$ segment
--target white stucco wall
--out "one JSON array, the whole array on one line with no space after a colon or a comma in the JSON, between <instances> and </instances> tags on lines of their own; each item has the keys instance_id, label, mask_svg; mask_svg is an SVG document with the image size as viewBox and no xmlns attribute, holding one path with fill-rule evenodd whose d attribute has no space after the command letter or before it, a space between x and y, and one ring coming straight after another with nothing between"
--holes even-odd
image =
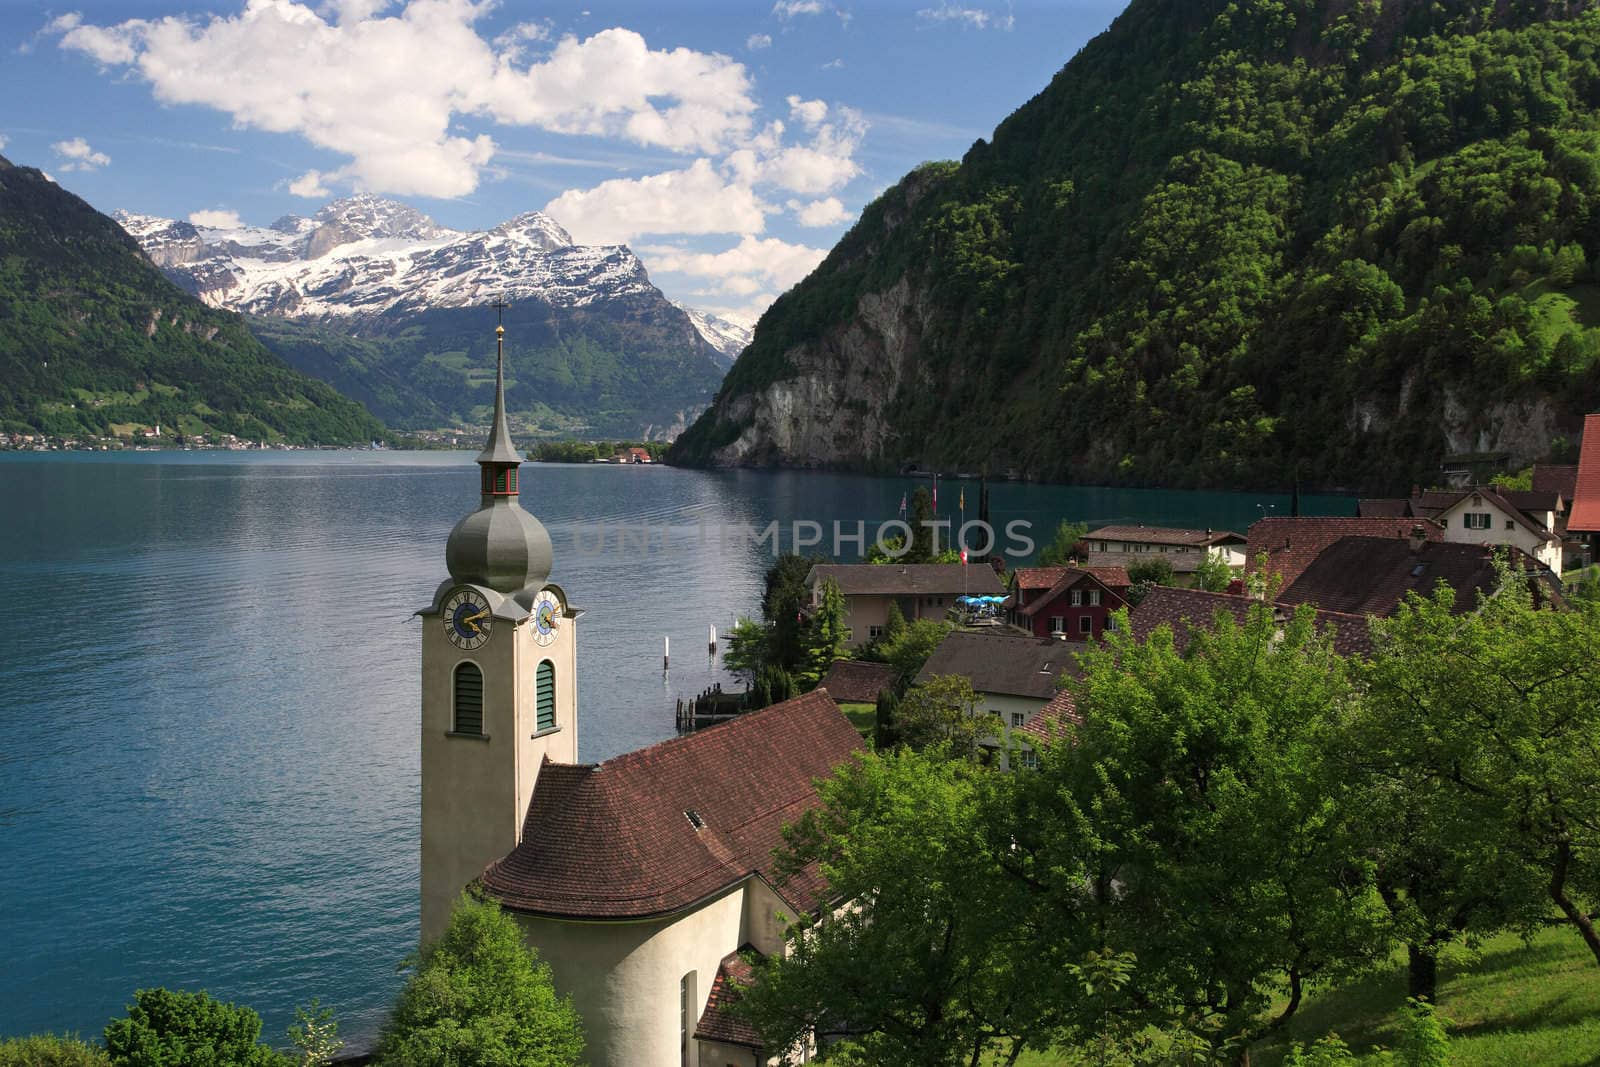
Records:
<instances>
[{"instance_id":1,"label":"white stucco wall","mask_svg":"<svg viewBox=\"0 0 1600 1067\"><path fill-rule=\"evenodd\" d=\"M584 1022L587 1039L585 1061L595 1067L674 1067L680 1063L680 983L687 972L695 971L695 998L689 1031L703 1013L721 958L738 948L747 929L759 929L762 923L747 912L754 902L746 884L677 917L643 922L577 922L518 915L528 941L550 965L557 991L571 997Z\"/></svg>"},{"instance_id":2,"label":"white stucco wall","mask_svg":"<svg viewBox=\"0 0 1600 1067\"><path fill-rule=\"evenodd\" d=\"M1515 520L1503 510L1481 497L1476 504L1468 497L1438 517L1444 523L1444 539L1451 543L1509 545L1519 548L1560 574L1563 563L1563 550L1559 540L1547 541L1536 535L1520 522ZM1491 515L1489 529L1468 529L1465 524L1466 513L1486 513ZM1509 521L1512 528L1506 529Z\"/></svg>"}]
</instances>

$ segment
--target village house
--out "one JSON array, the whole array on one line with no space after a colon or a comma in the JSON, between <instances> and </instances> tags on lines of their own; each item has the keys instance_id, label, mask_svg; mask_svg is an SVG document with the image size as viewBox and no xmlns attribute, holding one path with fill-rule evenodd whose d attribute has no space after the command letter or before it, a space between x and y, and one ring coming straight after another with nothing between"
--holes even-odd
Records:
<instances>
[{"instance_id":1,"label":"village house","mask_svg":"<svg viewBox=\"0 0 1600 1067\"><path fill-rule=\"evenodd\" d=\"M1360 501L1358 506L1361 516L1408 517L1428 519L1439 526L1446 541L1467 544L1496 544L1516 546L1558 573L1562 571L1565 500L1559 493L1545 490L1506 490L1488 484L1464 489L1428 490L1415 489L1411 497Z\"/></svg>"},{"instance_id":2,"label":"village house","mask_svg":"<svg viewBox=\"0 0 1600 1067\"><path fill-rule=\"evenodd\" d=\"M905 620L944 619L959 596L1004 595L1005 590L992 568L982 564L816 564L804 580L811 593L813 608L820 603L823 583L830 579L836 583L845 602L845 625L849 632L846 647L857 647L881 636L888 619L889 606L897 603Z\"/></svg>"},{"instance_id":3,"label":"village house","mask_svg":"<svg viewBox=\"0 0 1600 1067\"><path fill-rule=\"evenodd\" d=\"M1441 581L1453 591L1456 613L1476 610L1480 594L1487 595L1496 588L1496 551L1509 552L1512 565L1528 578L1529 590L1536 604L1561 602L1560 579L1539 561L1520 549L1429 540L1420 520L1412 536L1404 539L1360 536L1342 538L1327 547L1276 597L1280 605L1309 604L1327 611L1384 617L1394 614L1408 593L1431 596Z\"/></svg>"},{"instance_id":4,"label":"village house","mask_svg":"<svg viewBox=\"0 0 1600 1067\"><path fill-rule=\"evenodd\" d=\"M1572 502L1567 521L1568 536L1582 538L1586 549L1584 559L1586 563L1595 560L1596 539L1600 537L1600 414L1588 414L1586 418L1579 459L1574 481Z\"/></svg>"},{"instance_id":5,"label":"village house","mask_svg":"<svg viewBox=\"0 0 1600 1067\"><path fill-rule=\"evenodd\" d=\"M1101 637L1112 619L1111 613L1126 605L1126 596L1131 583L1125 567L1048 567L1017 569L1008 582L1009 595L1005 604L1010 624L1038 636L1081 641Z\"/></svg>"},{"instance_id":6,"label":"village house","mask_svg":"<svg viewBox=\"0 0 1600 1067\"><path fill-rule=\"evenodd\" d=\"M1280 589L1292 584L1320 553L1340 538L1351 536L1386 537L1403 540L1412 536L1418 524L1416 520L1404 517L1306 517L1274 516L1261 519L1249 527L1247 551L1250 569L1254 571L1264 566L1266 573L1280 583ZM1421 524L1427 540L1444 541L1443 529L1429 520L1424 520Z\"/></svg>"},{"instance_id":7,"label":"village house","mask_svg":"<svg viewBox=\"0 0 1600 1067\"><path fill-rule=\"evenodd\" d=\"M919 685L941 676L956 675L968 679L978 697L977 714L995 714L1001 721L1003 734L983 743L999 750L1002 769L1009 766L1008 748L1012 732L1025 726L1056 696L1062 676L1079 674L1078 654L1089 648L1086 643L982 632L953 631L938 645L914 680Z\"/></svg>"},{"instance_id":8,"label":"village house","mask_svg":"<svg viewBox=\"0 0 1600 1067\"><path fill-rule=\"evenodd\" d=\"M1181 653L1186 652L1196 629L1211 630L1220 611L1241 627L1248 621L1250 610L1262 601L1249 596L1173 587L1153 587L1130 613L1129 629L1134 640L1143 643L1158 627L1166 626L1172 632L1174 648ZM1372 649L1370 623L1366 616L1317 609L1314 620L1318 631L1332 636L1335 651L1344 656L1369 656ZM1294 605L1274 604L1274 619L1281 626L1295 610Z\"/></svg>"},{"instance_id":9,"label":"village house","mask_svg":"<svg viewBox=\"0 0 1600 1067\"><path fill-rule=\"evenodd\" d=\"M896 669L891 664L857 660L838 659L833 662L819 687L827 690L832 698L840 704L875 704L881 691L895 689L898 678Z\"/></svg>"},{"instance_id":10,"label":"village house","mask_svg":"<svg viewBox=\"0 0 1600 1067\"><path fill-rule=\"evenodd\" d=\"M1186 586L1194 583L1195 572L1207 554L1216 556L1235 569L1244 567L1246 538L1231 531L1201 530L1135 525L1109 525L1087 533L1082 540L1087 549L1085 562L1092 567L1126 567L1160 558L1171 565L1178 584Z\"/></svg>"}]
</instances>

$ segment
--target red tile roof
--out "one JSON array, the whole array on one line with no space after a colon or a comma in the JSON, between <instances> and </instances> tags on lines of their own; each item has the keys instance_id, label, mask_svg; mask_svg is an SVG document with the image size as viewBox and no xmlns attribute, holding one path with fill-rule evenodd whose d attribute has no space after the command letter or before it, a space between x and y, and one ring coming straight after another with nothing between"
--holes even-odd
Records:
<instances>
[{"instance_id":1,"label":"red tile roof","mask_svg":"<svg viewBox=\"0 0 1600 1067\"><path fill-rule=\"evenodd\" d=\"M1414 527L1421 524L1428 541L1443 541L1443 530L1429 520L1383 517L1300 517L1276 516L1261 519L1249 527L1249 536L1247 568L1254 571L1260 556L1266 553L1268 573L1283 575L1283 588L1293 583L1321 552L1340 538L1348 536L1366 536L1389 537L1405 542Z\"/></svg>"},{"instance_id":2,"label":"red tile roof","mask_svg":"<svg viewBox=\"0 0 1600 1067\"><path fill-rule=\"evenodd\" d=\"M816 564L807 575L806 586L811 587L831 577L844 595L1003 595L1005 591L993 569L987 564L885 564Z\"/></svg>"},{"instance_id":3,"label":"red tile roof","mask_svg":"<svg viewBox=\"0 0 1600 1067\"><path fill-rule=\"evenodd\" d=\"M1241 542L1246 539L1231 531L1208 529L1204 530L1138 525L1110 525L1088 532L1082 540L1116 540L1131 543L1206 546L1229 542Z\"/></svg>"},{"instance_id":4,"label":"red tile roof","mask_svg":"<svg viewBox=\"0 0 1600 1067\"><path fill-rule=\"evenodd\" d=\"M1033 591L1048 590L1058 581L1069 568L1065 566L1018 568L1012 573L1013 583L1019 591Z\"/></svg>"},{"instance_id":5,"label":"red tile roof","mask_svg":"<svg viewBox=\"0 0 1600 1067\"><path fill-rule=\"evenodd\" d=\"M1061 688L1045 706L1033 714L1017 732L1037 741L1052 741L1071 732L1073 728L1082 725L1083 719L1077 710L1074 698L1069 690Z\"/></svg>"},{"instance_id":6,"label":"red tile roof","mask_svg":"<svg viewBox=\"0 0 1600 1067\"><path fill-rule=\"evenodd\" d=\"M1567 528L1569 532L1600 532L1600 414L1586 415L1579 462L1572 495L1573 501L1568 517Z\"/></svg>"},{"instance_id":7,"label":"red tile roof","mask_svg":"<svg viewBox=\"0 0 1600 1067\"><path fill-rule=\"evenodd\" d=\"M1020 614L1031 618L1052 605L1067 591L1081 584L1097 586L1107 593L1110 598L1106 605L1110 609L1121 607L1124 602L1121 594L1126 592L1131 582L1115 589L1099 577L1099 572L1120 572L1126 577L1125 568L1064 568L1057 582L1046 592L1037 596L1020 608Z\"/></svg>"},{"instance_id":8,"label":"red tile roof","mask_svg":"<svg viewBox=\"0 0 1600 1067\"><path fill-rule=\"evenodd\" d=\"M1130 629L1135 639L1142 642L1159 626L1168 625L1174 636L1174 647L1180 652L1185 651L1190 643L1193 628L1197 626L1209 629L1219 609L1232 615L1237 624L1244 625L1255 598L1186 588L1154 587L1130 614ZM1372 650L1370 623L1366 616L1330 611L1317 610L1314 623L1319 633L1331 633L1335 652L1344 656L1369 656ZM1275 604L1275 611L1292 614L1295 605Z\"/></svg>"},{"instance_id":9,"label":"red tile roof","mask_svg":"<svg viewBox=\"0 0 1600 1067\"><path fill-rule=\"evenodd\" d=\"M1454 610L1459 613L1475 609L1479 592L1491 592L1495 583L1494 549L1505 550L1505 546L1429 542L1414 552L1408 542L1391 538L1369 537L1345 537L1328 547L1294 582L1279 594L1280 602L1292 605L1307 603L1327 610L1365 615L1389 616L1396 610L1408 592L1429 596L1442 580L1456 592ZM1545 569L1535 560L1513 547L1514 559L1534 573Z\"/></svg>"},{"instance_id":10,"label":"red tile roof","mask_svg":"<svg viewBox=\"0 0 1600 1067\"><path fill-rule=\"evenodd\" d=\"M773 850L782 845L781 829L817 803L813 782L863 747L861 736L824 690L816 691L714 727L626 754L598 765L542 764L527 814L521 844L482 873L482 884L501 903L515 911L581 919L643 918L673 914L756 875L768 881L790 907L806 912L822 902L826 883L814 867L782 883L774 870Z\"/></svg>"},{"instance_id":11,"label":"red tile roof","mask_svg":"<svg viewBox=\"0 0 1600 1067\"><path fill-rule=\"evenodd\" d=\"M754 978L754 971L746 955L760 957L759 951L747 944L722 959L714 979L705 1008L697 1023L694 1034L695 1039L713 1041L759 1050L763 1048L760 1035L752 1025L732 1010L741 997L741 990L750 986Z\"/></svg>"},{"instance_id":12,"label":"red tile roof","mask_svg":"<svg viewBox=\"0 0 1600 1067\"><path fill-rule=\"evenodd\" d=\"M1577 464L1563 465L1535 464L1532 469L1532 489L1539 492L1557 493L1565 500L1570 502L1574 496L1577 479L1578 469Z\"/></svg>"},{"instance_id":13,"label":"red tile roof","mask_svg":"<svg viewBox=\"0 0 1600 1067\"><path fill-rule=\"evenodd\" d=\"M834 700L855 703L875 703L881 690L893 688L898 676L896 669L889 664L864 661L839 659L834 661L819 687L826 690Z\"/></svg>"}]
</instances>

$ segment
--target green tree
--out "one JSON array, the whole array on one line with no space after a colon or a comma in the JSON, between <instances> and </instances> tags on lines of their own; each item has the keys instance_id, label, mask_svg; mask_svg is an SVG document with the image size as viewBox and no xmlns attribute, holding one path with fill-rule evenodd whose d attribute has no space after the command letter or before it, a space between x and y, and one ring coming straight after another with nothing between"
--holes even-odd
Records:
<instances>
[{"instance_id":1,"label":"green tree","mask_svg":"<svg viewBox=\"0 0 1600 1067\"><path fill-rule=\"evenodd\" d=\"M1127 568L1130 581L1135 584L1150 586L1171 586L1175 584L1175 573L1171 564L1168 560L1158 558L1131 563Z\"/></svg>"},{"instance_id":2,"label":"green tree","mask_svg":"<svg viewBox=\"0 0 1600 1067\"><path fill-rule=\"evenodd\" d=\"M1363 783L1332 755L1358 700L1347 664L1315 630L1310 610L1299 611L1280 631L1269 605L1256 605L1244 626L1219 611L1210 630L1193 630L1187 654L1180 655L1166 626L1137 644L1121 626L1083 656L1084 677L1071 685L1083 720L1071 744L1046 747L1037 773L1017 777L1028 802L1015 820L1017 875L1063 909L1087 909L1108 943L1137 957L1129 994L1147 1007L1153 1024L1199 1032L1217 1050L1256 1036L1294 1015L1309 984L1341 977L1388 957L1388 914L1363 854L1369 828L1349 816ZM1052 872L1087 867L1084 880L1065 881ZM1288 997L1269 1022L1263 1016L1281 989Z\"/></svg>"},{"instance_id":3,"label":"green tree","mask_svg":"<svg viewBox=\"0 0 1600 1067\"><path fill-rule=\"evenodd\" d=\"M836 582L831 578L824 581L820 587L818 600L803 634L804 659L800 674L802 682L808 690L817 684L844 650L849 633L845 625L845 600Z\"/></svg>"},{"instance_id":4,"label":"green tree","mask_svg":"<svg viewBox=\"0 0 1600 1067\"><path fill-rule=\"evenodd\" d=\"M725 668L743 677L748 686L753 686L757 678L769 663L770 633L765 625L747 617L740 617L735 624L724 636L726 648L722 655Z\"/></svg>"},{"instance_id":5,"label":"green tree","mask_svg":"<svg viewBox=\"0 0 1600 1067\"><path fill-rule=\"evenodd\" d=\"M385 1067L568 1067L581 1063L584 1041L581 1022L569 999L557 995L548 968L526 944L518 923L495 903L463 893L441 938L423 948L414 973L404 988L382 1033L375 1062Z\"/></svg>"},{"instance_id":6,"label":"green tree","mask_svg":"<svg viewBox=\"0 0 1600 1067\"><path fill-rule=\"evenodd\" d=\"M1208 551L1202 557L1195 571L1195 588L1213 592L1225 592L1235 576L1233 570L1222 556Z\"/></svg>"},{"instance_id":7,"label":"green tree","mask_svg":"<svg viewBox=\"0 0 1600 1067\"><path fill-rule=\"evenodd\" d=\"M295 1010L296 1022L288 1028L286 1036L301 1053L301 1067L327 1067L345 1044L337 1035L338 1029L332 1010L322 1006L318 1000L314 999L309 1005L297 1006Z\"/></svg>"},{"instance_id":8,"label":"green tree","mask_svg":"<svg viewBox=\"0 0 1600 1067\"><path fill-rule=\"evenodd\" d=\"M1419 913L1417 935L1437 945L1480 926L1505 921L1528 928L1552 904L1600 962L1600 937L1589 911L1600 892L1600 764L1592 756L1600 748L1600 659L1600 604L1574 598L1566 610L1534 610L1525 579L1502 560L1499 588L1472 613L1454 614L1452 593L1443 585L1431 598L1409 597L1393 618L1375 623L1378 649L1366 677L1372 709L1367 737L1375 747L1362 757L1384 771L1394 792L1411 791L1399 809L1414 822L1415 855L1398 855L1395 866L1415 874L1416 887L1401 879L1405 903Z\"/></svg>"},{"instance_id":9,"label":"green tree","mask_svg":"<svg viewBox=\"0 0 1600 1067\"><path fill-rule=\"evenodd\" d=\"M805 616L811 607L812 593L805 580L814 566L829 561L820 557L809 557L788 553L779 556L765 574L760 614L768 627L769 647L765 661L792 673L803 673L809 667Z\"/></svg>"},{"instance_id":10,"label":"green tree","mask_svg":"<svg viewBox=\"0 0 1600 1067\"><path fill-rule=\"evenodd\" d=\"M1003 731L999 718L992 714L979 712L980 698L967 677L956 675L941 675L909 688L895 704L894 717L896 741L920 752L944 747L955 759L977 759L982 739L999 739Z\"/></svg>"},{"instance_id":11,"label":"green tree","mask_svg":"<svg viewBox=\"0 0 1600 1067\"><path fill-rule=\"evenodd\" d=\"M156 988L138 990L126 1017L112 1020L105 1029L104 1042L111 1062L119 1067L286 1067L291 1061L258 1041L262 1023L259 1015L250 1008L214 1000L205 992L189 992Z\"/></svg>"},{"instance_id":12,"label":"green tree","mask_svg":"<svg viewBox=\"0 0 1600 1067\"><path fill-rule=\"evenodd\" d=\"M1064 565L1074 558L1082 559L1079 547L1087 531L1087 525L1081 522L1071 522L1062 519L1058 525L1051 540L1038 551L1035 562L1036 566L1044 567Z\"/></svg>"},{"instance_id":13,"label":"green tree","mask_svg":"<svg viewBox=\"0 0 1600 1067\"><path fill-rule=\"evenodd\" d=\"M849 1030L849 1047L829 1050L841 1062L878 1067L946 1067L1012 1060L1025 1047L1044 1049L1099 1033L1106 1002L1060 980L1064 962L1081 962L1094 941L1087 925L1073 925L1079 937L1067 956L1058 955L1059 931L1047 942L1036 936L1039 915L1022 884L1005 876L1001 862L1007 854L1011 777L938 756L901 750L891 754L869 753L844 765L819 787L820 804L787 830L779 866L790 873L817 862L827 874L831 891L853 905L822 920L804 916L792 927L789 955L774 954L757 964L757 977L737 1007L757 1027L768 1049L792 1049L812 1033ZM1074 912L1056 918L1072 924Z\"/></svg>"},{"instance_id":14,"label":"green tree","mask_svg":"<svg viewBox=\"0 0 1600 1067\"><path fill-rule=\"evenodd\" d=\"M904 632L896 640L883 642L880 647L882 659L896 669L898 684L902 688L910 684L936 648L953 629L952 624L939 620L920 620L906 625Z\"/></svg>"},{"instance_id":15,"label":"green tree","mask_svg":"<svg viewBox=\"0 0 1600 1067\"><path fill-rule=\"evenodd\" d=\"M898 745L898 736L895 721L897 698L891 690L879 690L875 707L873 744L876 750L885 751Z\"/></svg>"},{"instance_id":16,"label":"green tree","mask_svg":"<svg viewBox=\"0 0 1600 1067\"><path fill-rule=\"evenodd\" d=\"M37 1035L0 1040L0 1067L109 1067L111 1061L101 1047L84 1042L74 1037L64 1037L53 1035Z\"/></svg>"}]
</instances>

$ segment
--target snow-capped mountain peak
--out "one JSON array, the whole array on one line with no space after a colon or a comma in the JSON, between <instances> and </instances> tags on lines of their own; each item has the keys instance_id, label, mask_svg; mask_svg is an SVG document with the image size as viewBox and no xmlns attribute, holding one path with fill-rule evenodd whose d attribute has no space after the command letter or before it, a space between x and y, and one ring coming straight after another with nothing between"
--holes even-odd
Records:
<instances>
[{"instance_id":1,"label":"snow-capped mountain peak","mask_svg":"<svg viewBox=\"0 0 1600 1067\"><path fill-rule=\"evenodd\" d=\"M703 338L716 349L729 367L751 341L753 334L749 328L706 311L679 304Z\"/></svg>"},{"instance_id":2,"label":"snow-capped mountain peak","mask_svg":"<svg viewBox=\"0 0 1600 1067\"><path fill-rule=\"evenodd\" d=\"M529 211L504 222L494 228L492 232L524 240L550 251L575 245L569 233L546 214L536 211Z\"/></svg>"}]
</instances>

